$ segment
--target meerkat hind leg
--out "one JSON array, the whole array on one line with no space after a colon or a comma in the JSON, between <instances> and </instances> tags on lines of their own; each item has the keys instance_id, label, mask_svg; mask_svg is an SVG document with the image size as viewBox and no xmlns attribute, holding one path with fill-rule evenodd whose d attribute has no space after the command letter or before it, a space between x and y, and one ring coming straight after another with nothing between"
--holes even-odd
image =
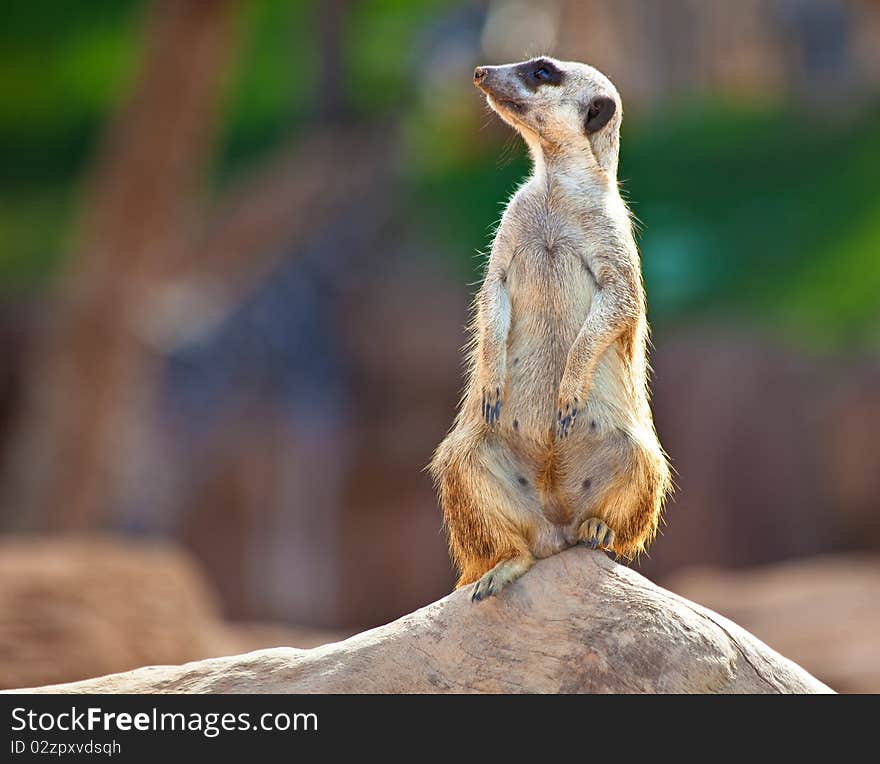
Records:
<instances>
[{"instance_id":1,"label":"meerkat hind leg","mask_svg":"<svg viewBox=\"0 0 880 764\"><path fill-rule=\"evenodd\" d=\"M476 582L472 595L472 601L480 601L498 593L508 585L523 575L535 563L532 556L521 555L516 557L506 559L499 562Z\"/></svg>"},{"instance_id":2,"label":"meerkat hind leg","mask_svg":"<svg viewBox=\"0 0 880 764\"><path fill-rule=\"evenodd\" d=\"M590 517L585 520L580 527L578 534L580 541L593 549L612 549L615 537L615 532L601 519L597 517Z\"/></svg>"}]
</instances>

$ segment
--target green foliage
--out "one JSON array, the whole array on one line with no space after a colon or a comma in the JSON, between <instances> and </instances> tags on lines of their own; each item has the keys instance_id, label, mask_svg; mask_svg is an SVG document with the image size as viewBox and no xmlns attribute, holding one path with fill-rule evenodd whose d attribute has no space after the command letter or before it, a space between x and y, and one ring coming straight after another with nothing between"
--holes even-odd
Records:
<instances>
[{"instance_id":1,"label":"green foliage","mask_svg":"<svg viewBox=\"0 0 880 764\"><path fill-rule=\"evenodd\" d=\"M440 11L449 9L450 3L439 0L371 0L371 2L352 4L345 37L346 74L349 101L360 114L373 114L379 111L404 107L414 85L413 80L418 56L412 42Z\"/></svg>"},{"instance_id":2,"label":"green foliage","mask_svg":"<svg viewBox=\"0 0 880 764\"><path fill-rule=\"evenodd\" d=\"M661 325L721 311L826 344L879 341L880 234L880 109L861 109L843 121L823 123L812 110L779 104L758 106L702 101L628 119L623 142L621 172L625 191L644 229L640 241L653 321ZM148 3L136 0L94 0L55 4L51 12L37 13L32 3L6 2L0 45L0 291L38 287L52 271L65 247L83 173L106 119L130 85L137 68L142 25ZM415 233L426 238L464 274L475 278L503 204L529 169L525 153L517 142L505 148L500 130L480 130L469 104L455 93L419 99L414 76L425 29L442 19L451 6L438 0L375 0L350 5L343 41L347 97L360 118L399 117L406 155L405 193L396 203L406 208ZM218 184L307 125L321 80L315 20L319 5L308 1L260 0L238 8L239 45L219 132L215 177Z\"/></svg>"},{"instance_id":3,"label":"green foliage","mask_svg":"<svg viewBox=\"0 0 880 764\"><path fill-rule=\"evenodd\" d=\"M878 317L877 291L880 287L880 239L876 213L880 200L880 188L870 179L880 177L880 111L875 108L853 114L844 122L824 123L799 108L747 109L726 104L703 104L671 119L642 122L625 136L621 174L646 229L641 243L646 276L661 319L698 311L735 309L782 330L799 332L821 341L833 341L871 327Z\"/></svg>"},{"instance_id":4,"label":"green foliage","mask_svg":"<svg viewBox=\"0 0 880 764\"><path fill-rule=\"evenodd\" d=\"M238 48L225 108L216 170L219 178L223 180L286 138L310 112L314 99L314 89L320 84L320 74L313 63L317 54L316 40L312 31L314 11L309 3L286 0L262 0L262 2L242 4L237 21Z\"/></svg>"},{"instance_id":5,"label":"green foliage","mask_svg":"<svg viewBox=\"0 0 880 764\"><path fill-rule=\"evenodd\" d=\"M88 13L78 4L58 4L54 14L35 14L32 6L17 1L4 10L4 24L0 26L0 161L4 169L3 183L51 179L71 174L80 168L90 140L105 118L108 110L129 82L136 59L136 49L132 42L140 15L135 2L97 2Z\"/></svg>"},{"instance_id":6,"label":"green foliage","mask_svg":"<svg viewBox=\"0 0 880 764\"><path fill-rule=\"evenodd\" d=\"M3 23L0 27L0 252L0 288L8 291L39 284L58 260L72 216L75 186L109 111L129 85L136 64L138 31L143 4L132 0L96 0L86 3L57 3L40 14L33 3L15 0L4 3Z\"/></svg>"}]
</instances>

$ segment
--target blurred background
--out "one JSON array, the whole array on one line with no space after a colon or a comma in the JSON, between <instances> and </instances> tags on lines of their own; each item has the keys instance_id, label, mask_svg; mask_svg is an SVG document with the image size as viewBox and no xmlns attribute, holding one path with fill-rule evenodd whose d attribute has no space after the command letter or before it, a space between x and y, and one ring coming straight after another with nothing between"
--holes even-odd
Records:
<instances>
[{"instance_id":1,"label":"blurred background","mask_svg":"<svg viewBox=\"0 0 880 764\"><path fill-rule=\"evenodd\" d=\"M463 327L494 221L529 167L521 142L489 112L470 80L475 64L511 62L541 53L591 62L615 81L626 104L620 175L637 218L654 340L656 427L678 473L663 533L637 571L730 617L840 691L880 691L880 2L865 0L470 0L100 0L47 4L9 0L0 29L0 678L1 687L26 686L281 644L310 646L388 621L448 593L453 582L433 489L423 469L451 422L460 388Z\"/></svg>"}]
</instances>

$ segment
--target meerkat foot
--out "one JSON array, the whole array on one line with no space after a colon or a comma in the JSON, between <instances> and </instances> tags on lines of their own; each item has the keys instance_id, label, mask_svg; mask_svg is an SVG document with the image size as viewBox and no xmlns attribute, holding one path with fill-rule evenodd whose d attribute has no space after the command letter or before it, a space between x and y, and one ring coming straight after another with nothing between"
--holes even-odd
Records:
<instances>
[{"instance_id":1,"label":"meerkat foot","mask_svg":"<svg viewBox=\"0 0 880 764\"><path fill-rule=\"evenodd\" d=\"M479 579L475 584L471 599L476 602L497 594L508 585L523 575L534 564L534 559L522 557L515 558L501 561Z\"/></svg>"},{"instance_id":2,"label":"meerkat foot","mask_svg":"<svg viewBox=\"0 0 880 764\"><path fill-rule=\"evenodd\" d=\"M482 415L485 422L491 429L499 421L502 402L500 385L484 387L482 397Z\"/></svg>"},{"instance_id":3,"label":"meerkat foot","mask_svg":"<svg viewBox=\"0 0 880 764\"><path fill-rule=\"evenodd\" d=\"M579 530L578 537L582 543L594 549L612 549L615 538L615 533L604 521L597 517L591 517L584 521Z\"/></svg>"}]
</instances>

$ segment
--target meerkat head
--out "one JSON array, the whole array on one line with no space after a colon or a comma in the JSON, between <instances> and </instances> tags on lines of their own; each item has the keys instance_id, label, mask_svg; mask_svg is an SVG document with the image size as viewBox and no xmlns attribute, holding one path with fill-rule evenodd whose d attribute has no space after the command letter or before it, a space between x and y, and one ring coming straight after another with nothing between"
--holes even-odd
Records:
<instances>
[{"instance_id":1,"label":"meerkat head","mask_svg":"<svg viewBox=\"0 0 880 764\"><path fill-rule=\"evenodd\" d=\"M504 120L518 131L531 147L539 147L548 153L582 149L594 158L600 168L614 177L617 169L622 103L617 90L607 77L592 67L576 62L564 62L543 56L525 62L496 66L480 66L474 70L474 85L486 94L489 105Z\"/></svg>"}]
</instances>

